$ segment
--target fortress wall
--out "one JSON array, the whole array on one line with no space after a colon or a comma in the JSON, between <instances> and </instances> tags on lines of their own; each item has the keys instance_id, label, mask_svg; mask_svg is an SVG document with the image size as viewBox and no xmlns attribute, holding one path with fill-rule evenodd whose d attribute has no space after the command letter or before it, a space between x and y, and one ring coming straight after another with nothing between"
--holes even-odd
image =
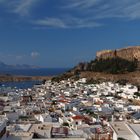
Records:
<instances>
[{"instance_id":1,"label":"fortress wall","mask_svg":"<svg viewBox=\"0 0 140 140\"><path fill-rule=\"evenodd\" d=\"M114 56L114 51L110 50L103 50L105 51L100 51L96 53L96 58L98 59L102 59L113 58Z\"/></svg>"},{"instance_id":2,"label":"fortress wall","mask_svg":"<svg viewBox=\"0 0 140 140\"><path fill-rule=\"evenodd\" d=\"M117 51L117 56L124 59L131 61L135 60L134 59L134 49L132 48L128 48L126 49L122 49Z\"/></svg>"},{"instance_id":3,"label":"fortress wall","mask_svg":"<svg viewBox=\"0 0 140 140\"><path fill-rule=\"evenodd\" d=\"M96 52L96 57L99 58L103 56L101 55L105 55L108 54L112 52L112 50L104 50Z\"/></svg>"},{"instance_id":4,"label":"fortress wall","mask_svg":"<svg viewBox=\"0 0 140 140\"><path fill-rule=\"evenodd\" d=\"M96 57L98 59L103 59L112 58L119 57L127 60L132 61L135 59L138 59L136 60L140 61L140 46L135 46L137 47L130 47L122 49L114 50L116 51L106 50L97 52Z\"/></svg>"},{"instance_id":5,"label":"fortress wall","mask_svg":"<svg viewBox=\"0 0 140 140\"><path fill-rule=\"evenodd\" d=\"M134 50L134 56L139 62L140 60L140 47Z\"/></svg>"}]
</instances>

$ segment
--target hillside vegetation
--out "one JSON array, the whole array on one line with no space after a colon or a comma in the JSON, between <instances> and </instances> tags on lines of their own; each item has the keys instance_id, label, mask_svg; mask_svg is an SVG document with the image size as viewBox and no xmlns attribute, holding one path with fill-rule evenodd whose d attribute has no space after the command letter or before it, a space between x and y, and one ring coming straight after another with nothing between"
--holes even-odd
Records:
<instances>
[{"instance_id":1,"label":"hillside vegetation","mask_svg":"<svg viewBox=\"0 0 140 140\"><path fill-rule=\"evenodd\" d=\"M64 80L70 78L76 79L80 78L85 77L89 80L87 81L94 83L94 82L105 81L121 81L130 82L138 84L140 83L140 73L138 70L138 62L137 60L129 61L128 60L117 57L116 58L108 59L102 59L96 60L98 59L93 60L88 63L80 63L75 67L69 71L63 74L52 78L52 80L59 82L60 80Z\"/></svg>"},{"instance_id":2,"label":"hillside vegetation","mask_svg":"<svg viewBox=\"0 0 140 140\"><path fill-rule=\"evenodd\" d=\"M117 57L118 58L104 59L100 59L98 60L96 59L88 63L81 63L72 70L76 71L80 71L78 72L86 71L101 72L109 73L114 74L119 74L127 72L131 72L136 71L138 67L138 63L137 60L129 61L128 60Z\"/></svg>"}]
</instances>

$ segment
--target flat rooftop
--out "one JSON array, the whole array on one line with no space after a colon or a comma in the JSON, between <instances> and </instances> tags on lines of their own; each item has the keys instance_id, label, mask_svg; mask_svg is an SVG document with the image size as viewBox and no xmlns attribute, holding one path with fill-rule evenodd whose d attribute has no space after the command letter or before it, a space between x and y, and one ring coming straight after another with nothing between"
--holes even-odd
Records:
<instances>
[{"instance_id":1,"label":"flat rooftop","mask_svg":"<svg viewBox=\"0 0 140 140\"><path fill-rule=\"evenodd\" d=\"M140 124L129 124L128 126L134 131L139 138L140 138Z\"/></svg>"},{"instance_id":2,"label":"flat rooftop","mask_svg":"<svg viewBox=\"0 0 140 140\"><path fill-rule=\"evenodd\" d=\"M114 122L109 124L111 125L111 126L118 135L133 135L133 134L128 128L127 124L124 122Z\"/></svg>"}]
</instances>

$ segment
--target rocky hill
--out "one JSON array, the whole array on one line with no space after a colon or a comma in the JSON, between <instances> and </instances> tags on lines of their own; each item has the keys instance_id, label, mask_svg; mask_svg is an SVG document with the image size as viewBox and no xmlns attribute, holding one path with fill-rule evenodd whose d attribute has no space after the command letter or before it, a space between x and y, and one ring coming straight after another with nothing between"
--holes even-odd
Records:
<instances>
[{"instance_id":1,"label":"rocky hill","mask_svg":"<svg viewBox=\"0 0 140 140\"><path fill-rule=\"evenodd\" d=\"M96 59L86 63L80 63L72 70L77 71L86 71L103 72L115 74L119 73L132 72L140 69L140 46L135 46L137 47L129 47L121 49L113 50L106 50L100 51L96 53Z\"/></svg>"},{"instance_id":2,"label":"rocky hill","mask_svg":"<svg viewBox=\"0 0 140 140\"><path fill-rule=\"evenodd\" d=\"M93 80L99 81L97 80L103 81L101 80L109 81L107 80L116 81L126 81L137 84L140 84L140 46L136 46L132 47L129 47L121 49L113 50L106 50L97 52L96 57L96 59L89 62L80 63L71 70L68 72L63 74L63 75L56 77L53 78L56 80L57 80L69 78L75 78L84 77L88 78L89 81L95 81Z\"/></svg>"}]
</instances>

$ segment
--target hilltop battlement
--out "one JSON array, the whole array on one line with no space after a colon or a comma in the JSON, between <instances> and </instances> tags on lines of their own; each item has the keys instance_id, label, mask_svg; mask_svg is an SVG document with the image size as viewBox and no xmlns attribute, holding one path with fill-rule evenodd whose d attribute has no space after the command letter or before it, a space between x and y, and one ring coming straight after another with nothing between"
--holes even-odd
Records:
<instances>
[{"instance_id":1,"label":"hilltop battlement","mask_svg":"<svg viewBox=\"0 0 140 140\"><path fill-rule=\"evenodd\" d=\"M131 61L136 60L140 61L140 46L130 46L132 47L122 48L124 49L111 50L107 50L99 51L96 53L96 57L98 60L101 59L105 59L119 57L123 59L125 59Z\"/></svg>"}]
</instances>

